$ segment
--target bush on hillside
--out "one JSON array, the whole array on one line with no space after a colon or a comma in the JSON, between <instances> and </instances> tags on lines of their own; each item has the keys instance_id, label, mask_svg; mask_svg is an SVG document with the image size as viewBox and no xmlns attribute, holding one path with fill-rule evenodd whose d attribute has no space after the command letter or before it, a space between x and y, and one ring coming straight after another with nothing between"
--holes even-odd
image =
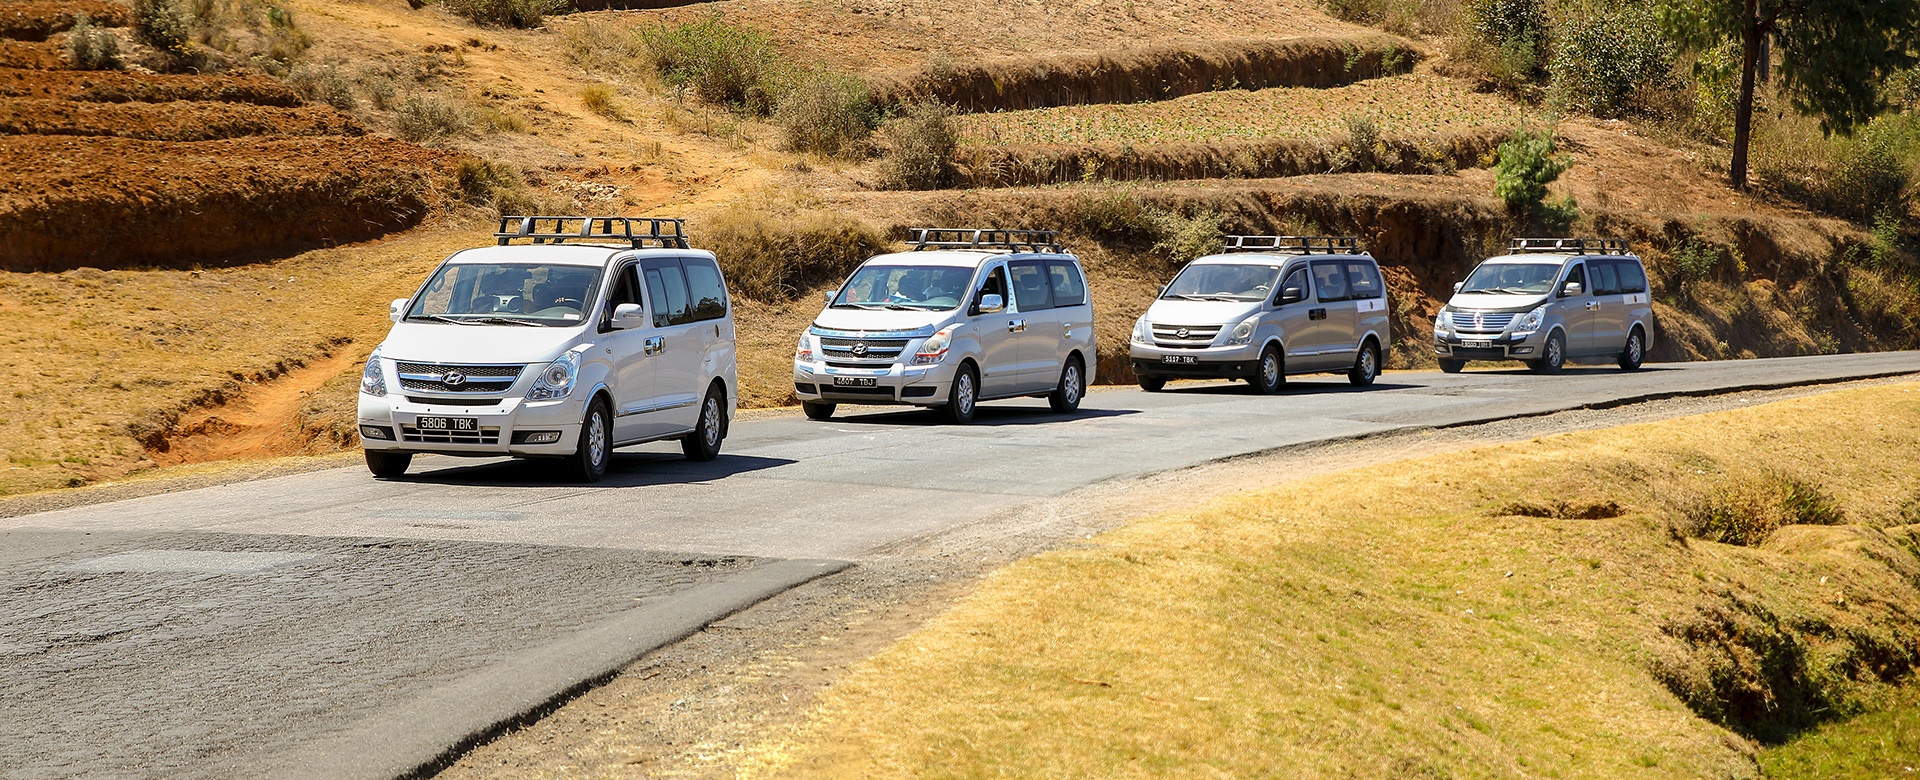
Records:
<instances>
[{"instance_id":1,"label":"bush on hillside","mask_svg":"<svg viewBox=\"0 0 1920 780\"><path fill-rule=\"evenodd\" d=\"M571 0L443 0L445 6L451 11L482 25L508 26L519 28L537 28L543 24L546 16L571 7Z\"/></svg>"},{"instance_id":2,"label":"bush on hillside","mask_svg":"<svg viewBox=\"0 0 1920 780\"><path fill-rule=\"evenodd\" d=\"M1498 147L1495 190L1510 211L1516 213L1528 213L1535 210L1546 196L1548 185L1557 179L1571 164L1571 157L1555 156L1555 141L1550 133L1538 133L1522 130Z\"/></svg>"},{"instance_id":3,"label":"bush on hillside","mask_svg":"<svg viewBox=\"0 0 1920 780\"><path fill-rule=\"evenodd\" d=\"M292 11L275 5L267 11L268 29L268 45L264 57L289 66L310 48L313 42L310 34L296 22Z\"/></svg>"},{"instance_id":4,"label":"bush on hillside","mask_svg":"<svg viewBox=\"0 0 1920 780\"><path fill-rule=\"evenodd\" d=\"M780 215L742 201L711 217L698 220L694 228L700 236L701 246L716 253L732 291L751 300L774 302L789 300L815 286L841 280L867 258L885 251L888 243L882 234L857 218L836 211L807 210Z\"/></svg>"},{"instance_id":5,"label":"bush on hillside","mask_svg":"<svg viewBox=\"0 0 1920 780\"><path fill-rule=\"evenodd\" d=\"M1551 31L1543 0L1469 0L1466 9L1470 37L1489 76L1501 89L1517 90L1532 80L1540 69Z\"/></svg>"},{"instance_id":6,"label":"bush on hillside","mask_svg":"<svg viewBox=\"0 0 1920 780\"><path fill-rule=\"evenodd\" d=\"M1549 68L1556 97L1568 107L1605 117L1618 116L1640 110L1631 101L1637 92L1671 88L1677 47L1665 37L1650 5L1630 3L1617 5L1572 5L1555 30L1555 47Z\"/></svg>"},{"instance_id":7,"label":"bush on hillside","mask_svg":"<svg viewBox=\"0 0 1920 780\"><path fill-rule=\"evenodd\" d=\"M582 88L582 97L583 105L593 112L607 118L617 120L625 120L617 104L615 90L609 85L602 83L595 83Z\"/></svg>"},{"instance_id":8,"label":"bush on hillside","mask_svg":"<svg viewBox=\"0 0 1920 780\"><path fill-rule=\"evenodd\" d=\"M753 115L766 116L774 107L788 68L764 32L749 27L732 25L717 16L672 27L662 25L646 28L640 33L655 71L672 87L688 90L704 101L738 107Z\"/></svg>"},{"instance_id":9,"label":"bush on hillside","mask_svg":"<svg viewBox=\"0 0 1920 780\"><path fill-rule=\"evenodd\" d=\"M949 180L954 151L958 144L958 128L953 107L940 102L921 102L908 105L900 116L883 127L882 132L888 146L881 162L881 175L888 185L899 189L922 190L937 189Z\"/></svg>"},{"instance_id":10,"label":"bush on hillside","mask_svg":"<svg viewBox=\"0 0 1920 780\"><path fill-rule=\"evenodd\" d=\"M1223 244L1222 214L1210 209L1204 209L1189 216L1163 210L1155 215L1155 226L1161 237L1154 245L1154 250L1164 256L1173 267L1180 267L1200 257L1220 251Z\"/></svg>"},{"instance_id":11,"label":"bush on hillside","mask_svg":"<svg viewBox=\"0 0 1920 780\"><path fill-rule=\"evenodd\" d=\"M465 133L471 127L466 113L431 96L415 95L404 101L399 107L397 113L397 131L401 138L417 143Z\"/></svg>"},{"instance_id":12,"label":"bush on hillside","mask_svg":"<svg viewBox=\"0 0 1920 780\"><path fill-rule=\"evenodd\" d=\"M805 78L783 97L774 113L774 119L783 128L786 148L838 157L857 157L864 153L878 118L865 83L856 76L834 73L815 73Z\"/></svg>"},{"instance_id":13,"label":"bush on hillside","mask_svg":"<svg viewBox=\"0 0 1920 780\"><path fill-rule=\"evenodd\" d=\"M1814 483L1799 477L1779 472L1767 472L1757 477L1725 482L1683 509L1684 524L1681 529L1688 537L1741 546L1756 546L1764 542L1783 526L1796 524L1835 525L1846 523L1845 515L1833 497Z\"/></svg>"},{"instance_id":14,"label":"bush on hillside","mask_svg":"<svg viewBox=\"0 0 1920 780\"><path fill-rule=\"evenodd\" d=\"M322 65L301 65L292 69L286 76L287 81L307 99L322 102L342 111L350 111L358 107L358 103L351 82L334 67Z\"/></svg>"},{"instance_id":15,"label":"bush on hillside","mask_svg":"<svg viewBox=\"0 0 1920 780\"><path fill-rule=\"evenodd\" d=\"M509 198L525 190L525 183L519 171L511 165L481 158L464 158L455 166L453 194L461 201L475 206L490 206L498 204L503 198Z\"/></svg>"},{"instance_id":16,"label":"bush on hillside","mask_svg":"<svg viewBox=\"0 0 1920 780\"><path fill-rule=\"evenodd\" d=\"M87 13L77 13L66 43L69 65L78 70L98 70L115 69L119 67L119 41L111 32L95 25Z\"/></svg>"},{"instance_id":17,"label":"bush on hillside","mask_svg":"<svg viewBox=\"0 0 1920 780\"><path fill-rule=\"evenodd\" d=\"M142 41L172 57L183 58L191 55L192 47L190 42L191 24L187 14L176 0L136 0L134 7L134 26L136 33Z\"/></svg>"},{"instance_id":18,"label":"bush on hillside","mask_svg":"<svg viewBox=\"0 0 1920 780\"><path fill-rule=\"evenodd\" d=\"M1912 195L1911 187L1914 177L1916 152L1920 152L1920 129L1905 117L1883 117L1875 120L1845 146L1838 157L1828 188L1828 202L1831 209L1844 216L1863 221L1872 219L1884 212L1904 215L1908 210Z\"/></svg>"}]
</instances>

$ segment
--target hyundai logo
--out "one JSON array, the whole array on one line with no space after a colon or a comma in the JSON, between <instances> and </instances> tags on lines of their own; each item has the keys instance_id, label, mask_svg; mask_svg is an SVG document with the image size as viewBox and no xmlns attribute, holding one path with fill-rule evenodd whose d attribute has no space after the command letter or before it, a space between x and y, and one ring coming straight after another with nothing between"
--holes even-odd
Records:
<instances>
[{"instance_id":1,"label":"hyundai logo","mask_svg":"<svg viewBox=\"0 0 1920 780\"><path fill-rule=\"evenodd\" d=\"M458 387L464 385L469 377L458 371L448 371L443 376L441 382L448 387Z\"/></svg>"},{"instance_id":2,"label":"hyundai logo","mask_svg":"<svg viewBox=\"0 0 1920 780\"><path fill-rule=\"evenodd\" d=\"M857 342L850 349L851 354L856 357L864 357L868 354L869 346L864 342Z\"/></svg>"},{"instance_id":3,"label":"hyundai logo","mask_svg":"<svg viewBox=\"0 0 1920 780\"><path fill-rule=\"evenodd\" d=\"M1190 331L1186 328L1179 328L1175 333L1176 336L1181 339L1185 339L1189 337Z\"/></svg>"}]
</instances>

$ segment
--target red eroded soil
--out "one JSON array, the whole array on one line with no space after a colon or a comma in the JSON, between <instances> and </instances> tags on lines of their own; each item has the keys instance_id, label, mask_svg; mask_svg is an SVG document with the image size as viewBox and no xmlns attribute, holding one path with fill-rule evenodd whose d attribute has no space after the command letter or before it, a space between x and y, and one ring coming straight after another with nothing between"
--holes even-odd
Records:
<instances>
[{"instance_id":1,"label":"red eroded soil","mask_svg":"<svg viewBox=\"0 0 1920 780\"><path fill-rule=\"evenodd\" d=\"M378 136L245 139L175 143L129 139L62 136L0 136L0 268L14 271L137 265L176 266L211 263L362 240L414 224L427 211L425 180L456 156Z\"/></svg>"},{"instance_id":2,"label":"red eroded soil","mask_svg":"<svg viewBox=\"0 0 1920 780\"><path fill-rule=\"evenodd\" d=\"M305 101L289 86L264 75L238 76L204 76L188 74L148 74L114 71L53 71L13 68L0 69L0 97L116 103L133 102L162 102L182 100L231 102L286 107L302 106Z\"/></svg>"},{"instance_id":3,"label":"red eroded soil","mask_svg":"<svg viewBox=\"0 0 1920 780\"><path fill-rule=\"evenodd\" d=\"M49 35L70 29L77 14L85 13L98 25L112 27L128 26L131 22L131 10L126 6L100 0L25 0L0 3L0 38L36 41L45 40Z\"/></svg>"},{"instance_id":4,"label":"red eroded soil","mask_svg":"<svg viewBox=\"0 0 1920 780\"><path fill-rule=\"evenodd\" d=\"M58 43L47 41L22 41L6 39L0 39L0 67L49 70L67 68L69 63L66 57L65 47Z\"/></svg>"},{"instance_id":5,"label":"red eroded soil","mask_svg":"<svg viewBox=\"0 0 1920 780\"><path fill-rule=\"evenodd\" d=\"M360 136L367 130L352 117L324 105L286 108L235 103L188 101L119 104L35 99L22 99L0 103L0 135L48 135L113 136L138 139L176 141L201 141L253 136Z\"/></svg>"}]
</instances>

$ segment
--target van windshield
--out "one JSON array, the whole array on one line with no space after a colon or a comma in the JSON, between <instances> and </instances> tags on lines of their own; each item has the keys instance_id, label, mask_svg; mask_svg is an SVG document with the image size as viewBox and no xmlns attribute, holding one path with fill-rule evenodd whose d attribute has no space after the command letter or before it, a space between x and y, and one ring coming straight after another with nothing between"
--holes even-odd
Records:
<instances>
[{"instance_id":1,"label":"van windshield","mask_svg":"<svg viewBox=\"0 0 1920 780\"><path fill-rule=\"evenodd\" d=\"M1504 294L1537 295L1546 293L1552 288L1561 268L1561 264L1527 263L1483 263L1471 273L1458 292L1464 294Z\"/></svg>"},{"instance_id":2,"label":"van windshield","mask_svg":"<svg viewBox=\"0 0 1920 780\"><path fill-rule=\"evenodd\" d=\"M973 269L964 267L893 266L882 265L861 267L844 286L832 304L832 308L850 308L916 310L948 310L957 308L965 296L973 275Z\"/></svg>"},{"instance_id":3,"label":"van windshield","mask_svg":"<svg viewBox=\"0 0 1920 780\"><path fill-rule=\"evenodd\" d=\"M459 324L571 327L581 324L602 270L596 267L518 263L459 263L443 265L416 297L406 317L408 321L449 322Z\"/></svg>"},{"instance_id":4,"label":"van windshield","mask_svg":"<svg viewBox=\"0 0 1920 780\"><path fill-rule=\"evenodd\" d=\"M1234 264L1207 264L1193 263L1183 269L1161 294L1162 299L1233 301L1261 300L1267 297L1277 280L1281 266Z\"/></svg>"}]
</instances>

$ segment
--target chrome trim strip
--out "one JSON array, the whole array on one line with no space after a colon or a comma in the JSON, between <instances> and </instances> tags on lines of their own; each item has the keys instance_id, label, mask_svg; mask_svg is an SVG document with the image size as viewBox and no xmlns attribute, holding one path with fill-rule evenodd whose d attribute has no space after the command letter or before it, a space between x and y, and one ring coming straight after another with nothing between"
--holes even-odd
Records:
<instances>
[{"instance_id":1,"label":"chrome trim strip","mask_svg":"<svg viewBox=\"0 0 1920 780\"><path fill-rule=\"evenodd\" d=\"M685 400L630 408L616 413L616 417L624 417L696 405L697 400Z\"/></svg>"},{"instance_id":2,"label":"chrome trim strip","mask_svg":"<svg viewBox=\"0 0 1920 780\"><path fill-rule=\"evenodd\" d=\"M811 335L842 338L861 339L908 339L930 337L935 331L931 326L909 331L852 331L828 329L815 325L810 325L809 330Z\"/></svg>"}]
</instances>

